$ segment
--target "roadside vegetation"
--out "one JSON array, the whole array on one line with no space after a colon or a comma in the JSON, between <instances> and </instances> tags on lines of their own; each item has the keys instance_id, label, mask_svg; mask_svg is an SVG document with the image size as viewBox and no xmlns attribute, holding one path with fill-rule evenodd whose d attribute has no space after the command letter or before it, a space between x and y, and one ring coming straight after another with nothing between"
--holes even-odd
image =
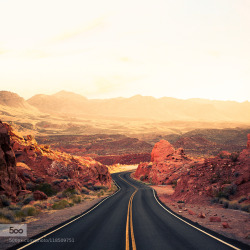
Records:
<instances>
[{"instance_id":1,"label":"roadside vegetation","mask_svg":"<svg viewBox=\"0 0 250 250\"><path fill-rule=\"evenodd\" d=\"M33 217L38 215L47 211L59 210L71 207L78 204L99 198L101 198L113 194L117 189L116 185L112 183L111 189L108 189L104 186L98 186L90 190L85 187L83 187L81 191L72 188L68 188L60 192L57 192L51 188L51 186L45 183L36 187L34 190L38 190L42 192L48 196L48 198L43 200L35 200L33 193L26 194L21 197L18 197L18 202L14 203L7 197L4 195L0 195L0 224L5 224L18 223L27 221Z\"/></svg>"}]
</instances>

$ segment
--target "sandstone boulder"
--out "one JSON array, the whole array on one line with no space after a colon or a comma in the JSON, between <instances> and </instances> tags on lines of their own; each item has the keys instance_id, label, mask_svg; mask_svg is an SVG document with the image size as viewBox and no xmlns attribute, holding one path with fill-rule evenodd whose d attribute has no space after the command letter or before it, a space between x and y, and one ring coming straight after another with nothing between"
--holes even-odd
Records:
<instances>
[{"instance_id":1,"label":"sandstone boulder","mask_svg":"<svg viewBox=\"0 0 250 250\"><path fill-rule=\"evenodd\" d=\"M174 148L168 141L164 140L161 140L157 143L156 143L152 151L151 156L151 162L160 162L166 160L166 158L170 155L175 153L175 149Z\"/></svg>"},{"instance_id":2,"label":"sandstone boulder","mask_svg":"<svg viewBox=\"0 0 250 250\"><path fill-rule=\"evenodd\" d=\"M211 218L210 216L210 222L221 222L221 218L216 216L212 216Z\"/></svg>"},{"instance_id":3,"label":"sandstone boulder","mask_svg":"<svg viewBox=\"0 0 250 250\"><path fill-rule=\"evenodd\" d=\"M231 228L227 222L222 222L223 229L224 228Z\"/></svg>"},{"instance_id":4,"label":"sandstone boulder","mask_svg":"<svg viewBox=\"0 0 250 250\"><path fill-rule=\"evenodd\" d=\"M204 212L200 212L198 215L198 218L206 218L206 216Z\"/></svg>"}]
</instances>

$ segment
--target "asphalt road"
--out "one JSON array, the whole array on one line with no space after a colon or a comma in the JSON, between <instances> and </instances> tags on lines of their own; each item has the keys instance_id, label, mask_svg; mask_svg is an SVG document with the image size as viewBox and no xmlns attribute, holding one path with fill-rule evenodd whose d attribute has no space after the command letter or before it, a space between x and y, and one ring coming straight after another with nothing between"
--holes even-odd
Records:
<instances>
[{"instance_id":1,"label":"asphalt road","mask_svg":"<svg viewBox=\"0 0 250 250\"><path fill-rule=\"evenodd\" d=\"M23 246L18 245L19 249L37 249L41 250L60 249L78 250L82 249L87 250L100 250L104 249L111 250L129 249L148 250L167 250L188 249L193 250L197 249L204 250L245 249L250 249L246 245L228 239L212 232L209 232L195 224L191 227L190 222L185 223L179 216L173 215L167 211L157 199L151 188L134 180L129 177L129 173L124 173L120 174L112 174L113 178L121 189L114 195L104 201L98 206L80 218L69 224L58 229L46 232L45 235L40 235L37 242ZM57 241L69 241L67 242L55 242Z\"/></svg>"}]
</instances>

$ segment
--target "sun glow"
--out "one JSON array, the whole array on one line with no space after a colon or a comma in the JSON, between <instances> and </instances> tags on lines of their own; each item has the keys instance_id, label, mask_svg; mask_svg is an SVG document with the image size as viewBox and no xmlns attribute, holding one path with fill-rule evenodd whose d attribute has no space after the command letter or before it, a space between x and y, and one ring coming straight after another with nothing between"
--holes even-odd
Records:
<instances>
[{"instance_id":1,"label":"sun glow","mask_svg":"<svg viewBox=\"0 0 250 250\"><path fill-rule=\"evenodd\" d=\"M79 93L90 98L107 98L121 96L128 97L136 94L149 95L157 97L168 96L180 98L190 98L195 97L212 99L245 101L250 99L250 32L250 5L248 1L227 0L198 2L194 0L182 0L178 1L164 0L135 1L99 0L88 1L76 0L35 1L31 0L12 0L8 1L0 1L0 88L18 93L26 99L37 93L51 94L63 89Z\"/></svg>"}]
</instances>

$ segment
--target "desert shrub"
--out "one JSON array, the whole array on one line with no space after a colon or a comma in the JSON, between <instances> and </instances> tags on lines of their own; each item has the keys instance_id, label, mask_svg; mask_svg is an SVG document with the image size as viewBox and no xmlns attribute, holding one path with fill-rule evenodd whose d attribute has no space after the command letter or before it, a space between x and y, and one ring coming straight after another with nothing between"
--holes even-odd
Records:
<instances>
[{"instance_id":1,"label":"desert shrub","mask_svg":"<svg viewBox=\"0 0 250 250\"><path fill-rule=\"evenodd\" d=\"M10 220L6 218L1 218L0 216L0 224L10 224L13 222L11 221Z\"/></svg>"},{"instance_id":2,"label":"desert shrub","mask_svg":"<svg viewBox=\"0 0 250 250\"><path fill-rule=\"evenodd\" d=\"M65 198L66 197L71 197L73 195L78 194L78 191L76 189L72 188L68 188L66 189L62 192L62 196Z\"/></svg>"},{"instance_id":3,"label":"desert shrub","mask_svg":"<svg viewBox=\"0 0 250 250\"><path fill-rule=\"evenodd\" d=\"M21 207L20 207L16 205L11 205L7 208L10 210L16 211L21 210Z\"/></svg>"},{"instance_id":4,"label":"desert shrub","mask_svg":"<svg viewBox=\"0 0 250 250\"><path fill-rule=\"evenodd\" d=\"M212 198L210 202L213 204L214 203L218 203L219 202L219 198L217 197L213 197L215 198Z\"/></svg>"},{"instance_id":5,"label":"desert shrub","mask_svg":"<svg viewBox=\"0 0 250 250\"><path fill-rule=\"evenodd\" d=\"M244 201L248 199L244 196L245 197L240 198L238 202L238 203L242 203Z\"/></svg>"},{"instance_id":6,"label":"desert shrub","mask_svg":"<svg viewBox=\"0 0 250 250\"><path fill-rule=\"evenodd\" d=\"M225 155L226 154L221 153L220 152L218 156L221 160L222 159L226 158Z\"/></svg>"},{"instance_id":7,"label":"desert shrub","mask_svg":"<svg viewBox=\"0 0 250 250\"><path fill-rule=\"evenodd\" d=\"M34 200L33 194L32 194L28 196L23 200L23 204L26 205L30 203L30 202Z\"/></svg>"},{"instance_id":8,"label":"desert shrub","mask_svg":"<svg viewBox=\"0 0 250 250\"><path fill-rule=\"evenodd\" d=\"M19 210L17 211L15 211L15 217L17 218L21 218L26 217L25 213L23 212L25 211Z\"/></svg>"},{"instance_id":9,"label":"desert shrub","mask_svg":"<svg viewBox=\"0 0 250 250\"><path fill-rule=\"evenodd\" d=\"M238 202L236 201L229 201L228 208L236 210L242 209L241 208Z\"/></svg>"},{"instance_id":10,"label":"desert shrub","mask_svg":"<svg viewBox=\"0 0 250 250\"><path fill-rule=\"evenodd\" d=\"M67 196L64 196L62 192L58 192L56 196L56 198L62 199L60 198L65 198Z\"/></svg>"},{"instance_id":11,"label":"desert shrub","mask_svg":"<svg viewBox=\"0 0 250 250\"><path fill-rule=\"evenodd\" d=\"M70 206L68 201L64 199L62 200L61 200L57 202L55 202L52 206L53 209L58 210L63 209Z\"/></svg>"},{"instance_id":12,"label":"desert shrub","mask_svg":"<svg viewBox=\"0 0 250 250\"><path fill-rule=\"evenodd\" d=\"M38 214L39 212L36 207L29 205L25 206L21 209L21 211L24 215L25 216L34 216Z\"/></svg>"},{"instance_id":13,"label":"desert shrub","mask_svg":"<svg viewBox=\"0 0 250 250\"><path fill-rule=\"evenodd\" d=\"M236 178L240 176L240 173L239 172L235 172L234 175Z\"/></svg>"},{"instance_id":14,"label":"desert shrub","mask_svg":"<svg viewBox=\"0 0 250 250\"><path fill-rule=\"evenodd\" d=\"M4 219L12 222L15 222L15 218L14 218L15 216L13 212L12 211L4 210L2 210L4 209L0 210L0 218L4 220Z\"/></svg>"},{"instance_id":15,"label":"desert shrub","mask_svg":"<svg viewBox=\"0 0 250 250\"><path fill-rule=\"evenodd\" d=\"M228 208L229 206L229 201L227 199L223 198L224 199L221 199L220 198L219 203L223 205L223 208Z\"/></svg>"},{"instance_id":16,"label":"desert shrub","mask_svg":"<svg viewBox=\"0 0 250 250\"><path fill-rule=\"evenodd\" d=\"M173 180L172 183L172 188L176 188L177 184L177 180Z\"/></svg>"},{"instance_id":17,"label":"desert shrub","mask_svg":"<svg viewBox=\"0 0 250 250\"><path fill-rule=\"evenodd\" d=\"M101 190L104 189L102 190L106 190L109 189L105 186L101 186L97 185L93 187L95 191Z\"/></svg>"},{"instance_id":18,"label":"desert shrub","mask_svg":"<svg viewBox=\"0 0 250 250\"><path fill-rule=\"evenodd\" d=\"M241 210L246 212L250 213L250 205L241 205Z\"/></svg>"},{"instance_id":19,"label":"desert shrub","mask_svg":"<svg viewBox=\"0 0 250 250\"><path fill-rule=\"evenodd\" d=\"M221 190L216 193L215 196L219 198L224 198L228 199L230 195L234 195L236 193L237 189L237 185L233 184L225 187Z\"/></svg>"},{"instance_id":20,"label":"desert shrub","mask_svg":"<svg viewBox=\"0 0 250 250\"><path fill-rule=\"evenodd\" d=\"M81 193L84 194L89 194L89 190L85 187L84 186L81 190Z\"/></svg>"},{"instance_id":21,"label":"desert shrub","mask_svg":"<svg viewBox=\"0 0 250 250\"><path fill-rule=\"evenodd\" d=\"M140 176L140 181L144 181L145 177L144 179L144 176Z\"/></svg>"},{"instance_id":22,"label":"desert shrub","mask_svg":"<svg viewBox=\"0 0 250 250\"><path fill-rule=\"evenodd\" d=\"M81 203L82 199L81 201L81 196L79 195L73 195L71 199L72 199L72 202L77 204L80 203Z\"/></svg>"},{"instance_id":23,"label":"desert shrub","mask_svg":"<svg viewBox=\"0 0 250 250\"><path fill-rule=\"evenodd\" d=\"M10 205L10 201L7 197L6 195L0 195L0 204L4 207L6 207Z\"/></svg>"},{"instance_id":24,"label":"desert shrub","mask_svg":"<svg viewBox=\"0 0 250 250\"><path fill-rule=\"evenodd\" d=\"M34 190L38 190L44 193L49 197L50 197L56 194L57 192L56 190L52 188L52 186L48 183L42 183L38 185L34 188Z\"/></svg>"},{"instance_id":25,"label":"desert shrub","mask_svg":"<svg viewBox=\"0 0 250 250\"><path fill-rule=\"evenodd\" d=\"M234 162L236 162L238 160L239 154L238 152L234 152L230 155L230 159Z\"/></svg>"},{"instance_id":26,"label":"desert shrub","mask_svg":"<svg viewBox=\"0 0 250 250\"><path fill-rule=\"evenodd\" d=\"M26 184L26 189L32 191L34 190L35 186L36 185L30 182L29 182L27 183Z\"/></svg>"}]
</instances>

